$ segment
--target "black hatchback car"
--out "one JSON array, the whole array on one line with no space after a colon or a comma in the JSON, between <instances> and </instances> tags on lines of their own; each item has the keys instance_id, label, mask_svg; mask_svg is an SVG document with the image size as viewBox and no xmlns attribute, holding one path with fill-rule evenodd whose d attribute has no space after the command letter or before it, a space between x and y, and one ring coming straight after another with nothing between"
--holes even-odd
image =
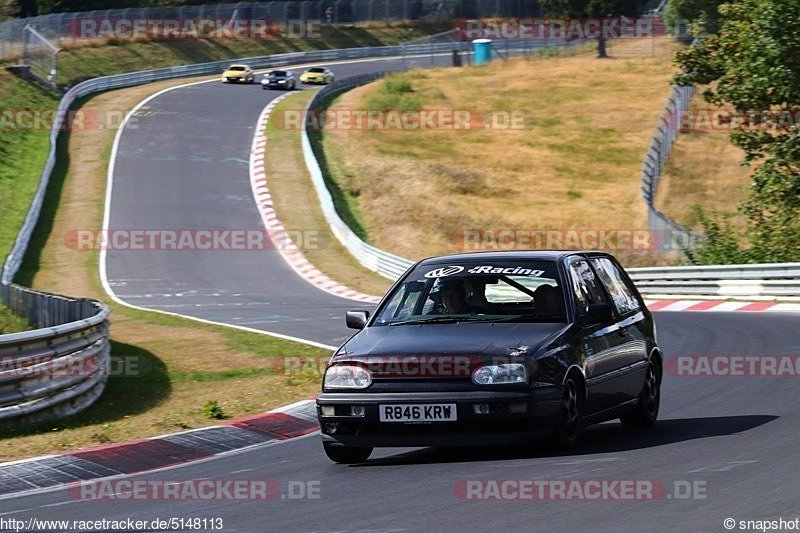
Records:
<instances>
[{"instance_id":1,"label":"black hatchback car","mask_svg":"<svg viewBox=\"0 0 800 533\"><path fill-rule=\"evenodd\" d=\"M651 314L627 274L613 257L602 252L541 251L471 253L426 259L412 266L387 292L371 317L367 311L348 311L347 326L360 330L336 351L326 369L322 391L316 402L325 454L336 463L364 462L375 447L492 445L525 442L533 437L550 435L564 448L574 447L585 425L620 418L625 427L650 426L655 422L659 411L662 359Z\"/></svg>"}]
</instances>

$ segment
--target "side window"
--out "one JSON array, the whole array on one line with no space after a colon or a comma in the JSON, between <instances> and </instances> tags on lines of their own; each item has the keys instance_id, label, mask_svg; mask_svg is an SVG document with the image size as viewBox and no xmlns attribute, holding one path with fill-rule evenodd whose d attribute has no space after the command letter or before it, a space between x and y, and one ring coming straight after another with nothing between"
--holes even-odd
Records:
<instances>
[{"instance_id":1,"label":"side window","mask_svg":"<svg viewBox=\"0 0 800 533\"><path fill-rule=\"evenodd\" d=\"M640 304L629 287L628 287L623 279L618 267L609 258L594 258L592 261L600 278L607 289L619 313L623 314L640 309Z\"/></svg>"},{"instance_id":2,"label":"side window","mask_svg":"<svg viewBox=\"0 0 800 533\"><path fill-rule=\"evenodd\" d=\"M574 260L570 265L572 285L576 303L577 311L579 315L585 314L588 310L588 306L594 304L603 304L608 303L605 295L599 281L586 260Z\"/></svg>"}]
</instances>

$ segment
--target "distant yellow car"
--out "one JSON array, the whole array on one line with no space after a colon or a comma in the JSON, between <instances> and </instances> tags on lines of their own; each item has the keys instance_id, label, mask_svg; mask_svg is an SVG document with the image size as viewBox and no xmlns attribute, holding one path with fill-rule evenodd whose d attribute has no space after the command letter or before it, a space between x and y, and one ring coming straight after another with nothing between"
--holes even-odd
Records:
<instances>
[{"instance_id":1,"label":"distant yellow car","mask_svg":"<svg viewBox=\"0 0 800 533\"><path fill-rule=\"evenodd\" d=\"M326 84L334 82L334 74L330 69L323 67L312 67L305 71L299 78L301 83L310 84Z\"/></svg>"},{"instance_id":2,"label":"distant yellow car","mask_svg":"<svg viewBox=\"0 0 800 533\"><path fill-rule=\"evenodd\" d=\"M253 69L249 66L244 64L236 64L228 67L223 73L221 77L222 83L246 83L250 84L254 82L255 76Z\"/></svg>"}]
</instances>

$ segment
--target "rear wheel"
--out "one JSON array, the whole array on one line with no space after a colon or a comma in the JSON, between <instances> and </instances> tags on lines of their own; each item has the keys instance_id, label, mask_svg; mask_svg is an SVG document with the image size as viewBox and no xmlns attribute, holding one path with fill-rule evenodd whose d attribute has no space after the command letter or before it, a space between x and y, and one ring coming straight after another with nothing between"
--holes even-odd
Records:
<instances>
[{"instance_id":1,"label":"rear wheel","mask_svg":"<svg viewBox=\"0 0 800 533\"><path fill-rule=\"evenodd\" d=\"M334 444L327 442L323 442L324 450L329 459L340 464L351 464L362 463L366 461L373 451L372 447L365 448L349 447Z\"/></svg>"},{"instance_id":2,"label":"rear wheel","mask_svg":"<svg viewBox=\"0 0 800 533\"><path fill-rule=\"evenodd\" d=\"M658 365L651 359L648 363L644 384L634 409L631 413L619 418L625 428L647 427L651 426L656 422L660 404L660 373Z\"/></svg>"},{"instance_id":3,"label":"rear wheel","mask_svg":"<svg viewBox=\"0 0 800 533\"><path fill-rule=\"evenodd\" d=\"M583 403L583 396L577 380L574 376L569 376L564 385L560 402L559 418L555 434L556 441L563 449L571 449L575 447L579 440L582 427Z\"/></svg>"}]
</instances>

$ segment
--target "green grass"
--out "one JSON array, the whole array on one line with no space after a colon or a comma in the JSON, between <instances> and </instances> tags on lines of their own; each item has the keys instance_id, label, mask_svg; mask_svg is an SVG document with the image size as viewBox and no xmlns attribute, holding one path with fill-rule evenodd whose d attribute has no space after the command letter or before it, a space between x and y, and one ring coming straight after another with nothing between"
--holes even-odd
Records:
<instances>
[{"instance_id":1,"label":"green grass","mask_svg":"<svg viewBox=\"0 0 800 533\"><path fill-rule=\"evenodd\" d=\"M350 26L337 26L323 29L318 38L279 38L264 40L177 40L155 41L107 41L88 44L65 45L59 56L59 84L71 84L96 76L178 65L310 50L392 45L449 29L448 23L438 22L415 23L398 22L397 23Z\"/></svg>"},{"instance_id":2,"label":"green grass","mask_svg":"<svg viewBox=\"0 0 800 533\"><path fill-rule=\"evenodd\" d=\"M0 71L0 162L0 244L0 262L4 261L13 244L25 218L31 202L39 183L40 173L49 149L49 130L45 127L35 128L25 127L27 111L43 117L51 116L57 104L57 99L48 93L37 87L24 83L5 71Z\"/></svg>"},{"instance_id":3,"label":"green grass","mask_svg":"<svg viewBox=\"0 0 800 533\"><path fill-rule=\"evenodd\" d=\"M14 333L29 330L31 328L27 321L15 315L9 310L0 304L0 334Z\"/></svg>"}]
</instances>

